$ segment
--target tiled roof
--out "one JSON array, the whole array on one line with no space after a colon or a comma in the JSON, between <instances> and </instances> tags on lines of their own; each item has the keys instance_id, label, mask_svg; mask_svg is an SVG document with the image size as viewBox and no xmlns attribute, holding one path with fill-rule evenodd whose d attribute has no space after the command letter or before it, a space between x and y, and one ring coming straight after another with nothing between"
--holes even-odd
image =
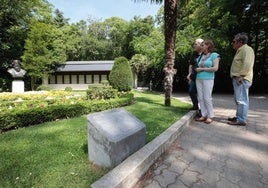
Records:
<instances>
[{"instance_id":1,"label":"tiled roof","mask_svg":"<svg viewBox=\"0 0 268 188\"><path fill-rule=\"evenodd\" d=\"M94 71L111 71L114 63L114 61L67 61L66 64L63 64L56 68L55 72L77 72Z\"/></svg>"}]
</instances>

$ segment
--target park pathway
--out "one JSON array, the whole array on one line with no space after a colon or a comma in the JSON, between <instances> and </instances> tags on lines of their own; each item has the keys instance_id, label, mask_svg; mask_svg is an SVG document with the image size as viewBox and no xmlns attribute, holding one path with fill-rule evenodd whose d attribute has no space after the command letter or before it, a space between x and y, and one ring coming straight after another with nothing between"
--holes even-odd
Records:
<instances>
[{"instance_id":1,"label":"park pathway","mask_svg":"<svg viewBox=\"0 0 268 188\"><path fill-rule=\"evenodd\" d=\"M187 126L179 137L148 171L134 188L268 188L268 95L250 95L250 103L249 120L247 126L233 126L226 124L227 118L235 115L235 108L232 95L213 94L213 99L215 114L214 122L208 125L202 122L193 121ZM189 101L187 94L174 94L174 97Z\"/></svg>"}]
</instances>

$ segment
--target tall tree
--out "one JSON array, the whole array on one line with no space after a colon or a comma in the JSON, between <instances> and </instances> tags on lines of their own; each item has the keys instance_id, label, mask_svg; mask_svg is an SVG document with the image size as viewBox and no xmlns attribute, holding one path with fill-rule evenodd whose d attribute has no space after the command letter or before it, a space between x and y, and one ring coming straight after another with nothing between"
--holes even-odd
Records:
<instances>
[{"instance_id":1,"label":"tall tree","mask_svg":"<svg viewBox=\"0 0 268 188\"><path fill-rule=\"evenodd\" d=\"M29 27L30 22L33 17L40 20L40 19L45 20L52 18L51 11L49 5L47 1L41 0L25 0L21 1L9 0L1 0L0 5L0 63L1 67L7 67L11 60L15 59L19 59L22 54L23 54L24 42L26 38Z\"/></svg>"},{"instance_id":2,"label":"tall tree","mask_svg":"<svg viewBox=\"0 0 268 188\"><path fill-rule=\"evenodd\" d=\"M237 20L239 24L232 28L232 34L239 32L247 32L250 37L250 44L254 48L256 61L254 65L254 80L259 81L260 83L260 88L262 89L263 82L267 83L268 73L268 21L267 23L268 17L268 2L265 0L254 0L256 1L248 0L236 0L233 6L236 11L232 10L232 13L237 15ZM254 87L258 84L254 84L253 87Z\"/></svg>"},{"instance_id":3,"label":"tall tree","mask_svg":"<svg viewBox=\"0 0 268 188\"><path fill-rule=\"evenodd\" d=\"M165 76L164 80L165 98L165 105L170 107L171 103L171 98L173 86L173 78L176 73L176 70L174 69L175 51L176 29L177 31L177 0L164 0L164 25L165 45L165 63L164 70ZM159 4L163 2L163 0L151 0L151 3L159 3ZM142 1L149 1L147 0L139 0Z\"/></svg>"},{"instance_id":4,"label":"tall tree","mask_svg":"<svg viewBox=\"0 0 268 188\"><path fill-rule=\"evenodd\" d=\"M30 27L30 23L33 18L44 21L49 22L52 18L51 9L49 3L45 0L25 0L21 1L11 0L1 0L0 3L0 86L3 91L8 90L11 86L11 79L7 72L7 68L11 65L12 60L20 58L23 53L25 41L28 32ZM25 80L26 88L28 84L26 79Z\"/></svg>"},{"instance_id":5,"label":"tall tree","mask_svg":"<svg viewBox=\"0 0 268 188\"><path fill-rule=\"evenodd\" d=\"M106 24L105 23L95 19L89 21L88 32L86 40L83 42L85 42L84 47L85 45L85 57L89 60L108 59L114 59L115 57L113 56L114 52L112 41L113 40L109 39L109 35L107 32Z\"/></svg>"},{"instance_id":6,"label":"tall tree","mask_svg":"<svg viewBox=\"0 0 268 188\"><path fill-rule=\"evenodd\" d=\"M130 21L128 28L128 31L127 31L125 43L123 47L123 55L129 59L136 53L137 53L134 48L135 48L133 45L133 41L137 39L138 38L144 38L148 37L153 30L154 26L153 16L148 16L145 18L144 19L137 16L133 16L135 17Z\"/></svg>"},{"instance_id":7,"label":"tall tree","mask_svg":"<svg viewBox=\"0 0 268 188\"><path fill-rule=\"evenodd\" d=\"M164 69L165 75L164 81L165 91L165 105L170 107L171 103L171 96L173 88L173 78L177 71L174 69L175 51L176 32L177 28L177 0L165 0L164 5L164 20L165 46L165 65Z\"/></svg>"},{"instance_id":8,"label":"tall tree","mask_svg":"<svg viewBox=\"0 0 268 188\"><path fill-rule=\"evenodd\" d=\"M32 24L31 30L28 35L27 39L25 43L25 49L24 54L22 57L22 64L29 74L31 78L31 89L34 90L34 85L37 80L43 78L53 71L56 64L66 61L66 54L64 42L62 35L62 31L53 26L49 24L43 23L37 21Z\"/></svg>"},{"instance_id":9,"label":"tall tree","mask_svg":"<svg viewBox=\"0 0 268 188\"><path fill-rule=\"evenodd\" d=\"M163 33L159 30L161 29L153 29L151 33L147 36L143 36L135 37L131 42L131 46L133 46L135 55L136 54L141 54L147 56L147 57L152 65L153 63L153 66L157 66L161 61L162 64L164 57L164 38ZM162 66L161 66L162 68L164 67Z\"/></svg>"},{"instance_id":10,"label":"tall tree","mask_svg":"<svg viewBox=\"0 0 268 188\"><path fill-rule=\"evenodd\" d=\"M133 72L134 72L134 87L136 88L140 85L137 83L142 82L143 85L144 83L144 78L145 72L148 68L150 63L148 59L145 55L139 54L135 54L131 59L129 62Z\"/></svg>"},{"instance_id":11,"label":"tall tree","mask_svg":"<svg viewBox=\"0 0 268 188\"><path fill-rule=\"evenodd\" d=\"M57 27L62 27L66 25L68 25L68 23L69 19L64 17L63 15L63 11L62 13L59 9L57 9L53 12L55 13L54 20L55 25L59 26Z\"/></svg>"},{"instance_id":12,"label":"tall tree","mask_svg":"<svg viewBox=\"0 0 268 188\"><path fill-rule=\"evenodd\" d=\"M119 57L122 52L122 47L126 40L126 37L128 25L127 21L124 20L118 17L113 17L106 19L103 23L105 26L106 40L110 41L112 45L113 53L113 57Z\"/></svg>"}]
</instances>

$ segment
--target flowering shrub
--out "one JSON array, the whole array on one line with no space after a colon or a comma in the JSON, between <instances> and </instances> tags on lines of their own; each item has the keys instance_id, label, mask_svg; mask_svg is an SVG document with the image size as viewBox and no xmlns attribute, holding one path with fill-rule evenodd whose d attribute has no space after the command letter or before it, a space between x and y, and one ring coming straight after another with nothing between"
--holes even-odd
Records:
<instances>
[{"instance_id":1,"label":"flowering shrub","mask_svg":"<svg viewBox=\"0 0 268 188\"><path fill-rule=\"evenodd\" d=\"M59 91L54 91L52 92L47 92L35 94L31 94L31 101L28 94L13 94L16 96L13 96L9 92L9 96L5 94L0 94L0 132L15 128L37 124L49 121L53 121L58 119L69 118L79 116L93 112L109 109L131 104L133 101L134 97L133 93L129 93L123 97L106 100L103 99L99 100L87 100L85 96L77 95L73 95L69 92ZM9 99L14 99L13 101Z\"/></svg>"},{"instance_id":2,"label":"flowering shrub","mask_svg":"<svg viewBox=\"0 0 268 188\"><path fill-rule=\"evenodd\" d=\"M20 110L27 109L42 108L51 105L57 105L62 103L65 102L71 103L72 101L83 100L84 97L77 95L71 95L70 92L60 91L52 91L46 92L48 91L44 91L40 92L27 92L19 94L17 93L4 93L0 94L0 114L11 110L15 110L19 108Z\"/></svg>"},{"instance_id":3,"label":"flowering shrub","mask_svg":"<svg viewBox=\"0 0 268 188\"><path fill-rule=\"evenodd\" d=\"M40 100L48 98L57 98L64 97L70 95L70 92L68 92L60 90L55 90L53 91L39 91L20 93L12 93L8 92L0 93L0 100L1 104L3 101L11 101L24 100L22 101L29 100Z\"/></svg>"}]
</instances>

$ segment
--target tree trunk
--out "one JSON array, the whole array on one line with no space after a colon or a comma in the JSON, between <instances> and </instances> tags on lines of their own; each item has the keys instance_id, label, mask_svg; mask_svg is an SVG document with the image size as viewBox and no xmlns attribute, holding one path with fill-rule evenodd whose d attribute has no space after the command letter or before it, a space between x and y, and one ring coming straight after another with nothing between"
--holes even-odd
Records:
<instances>
[{"instance_id":1,"label":"tree trunk","mask_svg":"<svg viewBox=\"0 0 268 188\"><path fill-rule=\"evenodd\" d=\"M171 104L171 98L173 87L173 78L176 73L176 69L174 69L175 51L175 41L176 37L177 21L177 0L165 0L164 3L164 12L165 32L165 64L164 68L165 76L164 80L165 100L165 106L170 106Z\"/></svg>"}]
</instances>

